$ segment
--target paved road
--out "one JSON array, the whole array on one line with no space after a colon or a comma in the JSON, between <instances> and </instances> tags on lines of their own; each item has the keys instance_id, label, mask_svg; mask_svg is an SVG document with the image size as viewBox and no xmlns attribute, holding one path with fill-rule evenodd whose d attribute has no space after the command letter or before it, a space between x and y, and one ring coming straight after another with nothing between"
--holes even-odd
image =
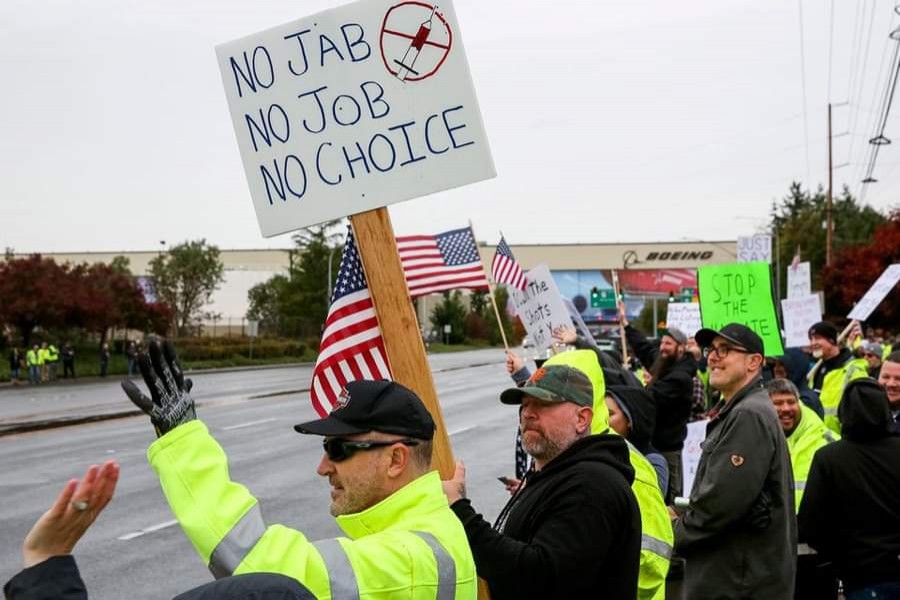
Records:
<instances>
[{"instance_id":1,"label":"paved road","mask_svg":"<svg viewBox=\"0 0 900 600\"><path fill-rule=\"evenodd\" d=\"M115 498L75 552L93 599L165 599L212 578L172 518L144 452L155 437L146 418L141 416L8 436L0 438L0 490L4 499L0 514L0 577L4 581L20 568L19 546L30 525L51 502L67 478L80 476L86 466L110 458L118 459L123 469ZM243 483L259 498L266 521L296 527L314 540L340 534L328 511L328 484L314 473L321 455L319 438L297 435L290 425L315 417L306 392L249 399L307 386L309 369L299 368L196 375L195 394L201 404L200 415L229 455L232 477ZM446 422L456 456L465 460L469 473L469 491L475 506L491 518L497 514L507 498L495 476L513 473L514 409L500 405L496 395L508 383L498 350L434 356L432 363ZM1 417L8 418L17 411L11 405L33 409L31 415L61 407L79 407L124 401L115 381L66 387L0 392ZM462 365L492 363L466 369Z\"/></svg>"}]
</instances>

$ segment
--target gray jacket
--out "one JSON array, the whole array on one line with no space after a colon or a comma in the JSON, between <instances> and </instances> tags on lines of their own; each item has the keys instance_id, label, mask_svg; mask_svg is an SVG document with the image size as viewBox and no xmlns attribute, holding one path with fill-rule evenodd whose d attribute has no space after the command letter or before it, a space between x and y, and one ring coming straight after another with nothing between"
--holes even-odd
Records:
<instances>
[{"instance_id":1,"label":"gray jacket","mask_svg":"<svg viewBox=\"0 0 900 600\"><path fill-rule=\"evenodd\" d=\"M709 424L690 498L690 506L675 523L675 551L685 558L685 597L698 600L721 598L780 600L793 599L797 540L792 469L784 435L768 395L758 377L721 407Z\"/></svg>"}]
</instances>

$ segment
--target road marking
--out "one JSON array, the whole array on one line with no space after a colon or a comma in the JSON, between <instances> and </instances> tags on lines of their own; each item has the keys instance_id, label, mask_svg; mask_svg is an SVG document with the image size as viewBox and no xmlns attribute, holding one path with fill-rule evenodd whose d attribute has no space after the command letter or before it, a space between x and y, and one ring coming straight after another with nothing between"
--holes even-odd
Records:
<instances>
[{"instance_id":1,"label":"road marking","mask_svg":"<svg viewBox=\"0 0 900 600\"><path fill-rule=\"evenodd\" d=\"M175 520L171 520L165 522L150 526L141 530L123 535L118 537L117 540L128 541L149 533L157 531L176 525L179 521Z\"/></svg>"},{"instance_id":2,"label":"road marking","mask_svg":"<svg viewBox=\"0 0 900 600\"><path fill-rule=\"evenodd\" d=\"M478 428L478 425L473 425L465 427L449 432L447 436L451 436L466 432L474 429Z\"/></svg>"},{"instance_id":3,"label":"road marking","mask_svg":"<svg viewBox=\"0 0 900 600\"><path fill-rule=\"evenodd\" d=\"M226 431L249 427L274 421L276 421L276 418L268 418L265 419L243 423L235 425L222 427L222 431Z\"/></svg>"}]
</instances>

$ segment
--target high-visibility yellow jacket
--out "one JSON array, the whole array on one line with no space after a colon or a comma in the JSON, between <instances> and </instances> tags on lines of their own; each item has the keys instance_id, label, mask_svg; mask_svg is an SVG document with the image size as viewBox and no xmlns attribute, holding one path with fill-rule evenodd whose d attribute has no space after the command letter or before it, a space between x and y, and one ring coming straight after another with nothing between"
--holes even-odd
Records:
<instances>
[{"instance_id":1,"label":"high-visibility yellow jacket","mask_svg":"<svg viewBox=\"0 0 900 600\"><path fill-rule=\"evenodd\" d=\"M671 524L671 520L660 489L657 473L652 464L635 448L629 442L630 462L635 471L635 477L632 488L640 510L642 529L641 547L638 586L638 600L664 600L666 579L669 570L674 540L674 532Z\"/></svg>"},{"instance_id":2,"label":"high-visibility yellow jacket","mask_svg":"<svg viewBox=\"0 0 900 600\"><path fill-rule=\"evenodd\" d=\"M795 510L799 512L799 509L808 475L815 452L820 448L829 443L838 440L839 436L826 427L824 423L814 411L801 403L801 415L799 424L787 438L787 445L789 450L794 478L795 488Z\"/></svg>"},{"instance_id":3,"label":"high-visibility yellow jacket","mask_svg":"<svg viewBox=\"0 0 900 600\"><path fill-rule=\"evenodd\" d=\"M823 406L825 415L824 421L826 426L835 433L840 433L840 422L837 415L837 410L845 387L851 380L868 377L868 363L863 359L851 359L838 369L833 370L825 374L820 392L820 400ZM815 369L810 373L809 380L810 388L813 389L813 380L815 376Z\"/></svg>"},{"instance_id":4,"label":"high-visibility yellow jacket","mask_svg":"<svg viewBox=\"0 0 900 600\"><path fill-rule=\"evenodd\" d=\"M674 534L666 505L659 487L659 482L656 471L650 462L629 442L630 462L635 471L635 479L631 486L640 510L642 530L640 561L638 583L638 599L643 600L663 600L665 596L665 581L669 569L674 539ZM592 434L609 433L608 410L605 399L606 391L603 373L595 353L591 350L576 350L560 353L547 360L544 365L564 364L580 370L591 380L594 392Z\"/></svg>"},{"instance_id":5,"label":"high-visibility yellow jacket","mask_svg":"<svg viewBox=\"0 0 900 600\"><path fill-rule=\"evenodd\" d=\"M195 549L216 577L252 572L274 572L296 578L322 600L360 599L467 600L477 597L477 580L474 562L462 524L450 510L437 471L429 472L363 512L336 517L337 523L347 536L312 543L299 531L279 525L265 526L257 501L243 485L230 481L226 455L202 422L194 420L172 430L152 444L147 452L150 464L157 473L169 505Z\"/></svg>"},{"instance_id":6,"label":"high-visibility yellow jacket","mask_svg":"<svg viewBox=\"0 0 900 600\"><path fill-rule=\"evenodd\" d=\"M29 367L34 366L38 366L42 363L39 362L39 352L32 349L26 352L26 365Z\"/></svg>"},{"instance_id":7,"label":"high-visibility yellow jacket","mask_svg":"<svg viewBox=\"0 0 900 600\"><path fill-rule=\"evenodd\" d=\"M50 344L47 350L47 362L57 362L59 359L59 351L54 345Z\"/></svg>"},{"instance_id":8,"label":"high-visibility yellow jacket","mask_svg":"<svg viewBox=\"0 0 900 600\"><path fill-rule=\"evenodd\" d=\"M37 351L38 365L43 366L48 360L49 350L45 348L41 348Z\"/></svg>"}]
</instances>

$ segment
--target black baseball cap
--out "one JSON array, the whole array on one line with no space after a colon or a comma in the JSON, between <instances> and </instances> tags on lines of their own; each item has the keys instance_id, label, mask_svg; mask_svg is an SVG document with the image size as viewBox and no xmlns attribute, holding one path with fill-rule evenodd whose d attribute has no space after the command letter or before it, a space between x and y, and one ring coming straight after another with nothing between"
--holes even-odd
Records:
<instances>
[{"instance_id":1,"label":"black baseball cap","mask_svg":"<svg viewBox=\"0 0 900 600\"><path fill-rule=\"evenodd\" d=\"M435 430L435 423L422 401L413 391L398 383L386 380L375 381L369 380L358 380L347 384L330 414L325 418L295 425L294 429L300 433L327 436L340 436L364 433L373 431L401 435L416 439L432 440Z\"/></svg>"},{"instance_id":2,"label":"black baseball cap","mask_svg":"<svg viewBox=\"0 0 900 600\"><path fill-rule=\"evenodd\" d=\"M537 369L523 387L510 388L502 392L500 398L501 402L505 404L521 404L524 396L531 396L547 402L572 402L580 406L593 407L593 387L589 378L579 370L567 365L553 365Z\"/></svg>"},{"instance_id":3,"label":"black baseball cap","mask_svg":"<svg viewBox=\"0 0 900 600\"><path fill-rule=\"evenodd\" d=\"M832 324L826 321L821 321L814 324L809 328L808 337L811 339L813 335L818 335L828 340L833 344L837 345L837 340L839 336L837 328Z\"/></svg>"},{"instance_id":4,"label":"black baseball cap","mask_svg":"<svg viewBox=\"0 0 900 600\"><path fill-rule=\"evenodd\" d=\"M695 340L701 348L709 347L717 336L721 337L747 350L751 354L758 354L765 356L763 340L755 332L745 325L737 323L731 323L726 325L717 331L713 329L705 328L699 330L695 335Z\"/></svg>"}]
</instances>

